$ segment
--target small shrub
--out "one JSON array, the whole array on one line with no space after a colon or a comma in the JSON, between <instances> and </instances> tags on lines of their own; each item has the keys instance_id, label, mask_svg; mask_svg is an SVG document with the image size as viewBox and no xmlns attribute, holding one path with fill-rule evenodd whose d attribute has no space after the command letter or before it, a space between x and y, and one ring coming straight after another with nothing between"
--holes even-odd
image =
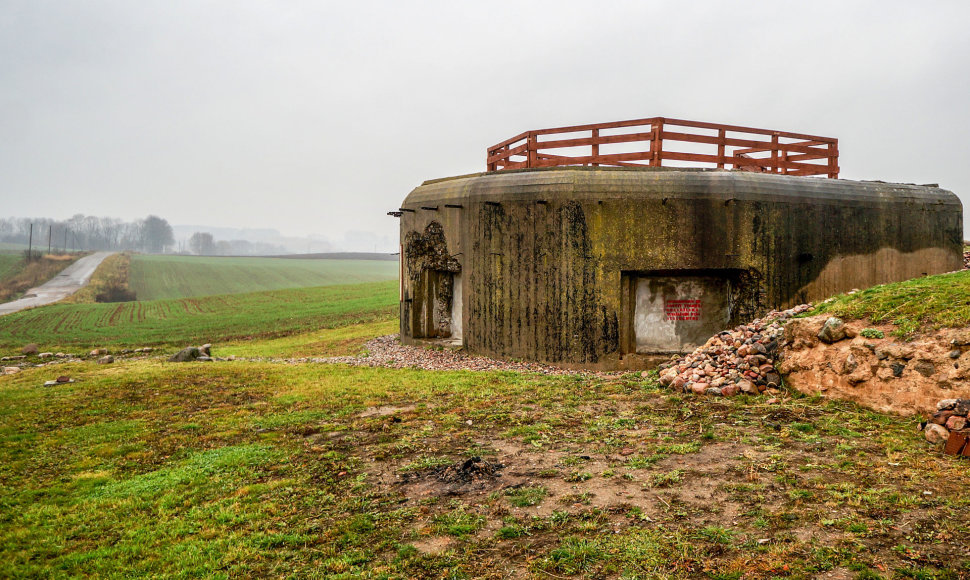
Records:
<instances>
[{"instance_id":1,"label":"small shrub","mask_svg":"<svg viewBox=\"0 0 970 580\"><path fill-rule=\"evenodd\" d=\"M129 302L137 300L135 292L125 287L117 286L111 286L95 296L95 301L99 303Z\"/></svg>"},{"instance_id":2,"label":"small shrub","mask_svg":"<svg viewBox=\"0 0 970 580\"><path fill-rule=\"evenodd\" d=\"M438 515L433 518L433 529L438 533L442 533L460 538L475 533L484 526L485 520L483 516L473 513L467 512L462 508L458 508L450 512Z\"/></svg>"},{"instance_id":3,"label":"small shrub","mask_svg":"<svg viewBox=\"0 0 970 580\"><path fill-rule=\"evenodd\" d=\"M583 482L589 480L594 476L588 472L573 472L565 477L565 482Z\"/></svg>"},{"instance_id":4,"label":"small shrub","mask_svg":"<svg viewBox=\"0 0 970 580\"><path fill-rule=\"evenodd\" d=\"M548 567L563 573L571 575L586 571L590 571L609 556L597 541L570 537L565 539L559 547L551 551L547 560Z\"/></svg>"},{"instance_id":5,"label":"small shrub","mask_svg":"<svg viewBox=\"0 0 970 580\"><path fill-rule=\"evenodd\" d=\"M683 470L675 470L668 473L658 473L651 475L651 479L650 482L652 487L666 487L681 482L682 480Z\"/></svg>"},{"instance_id":6,"label":"small shrub","mask_svg":"<svg viewBox=\"0 0 970 580\"><path fill-rule=\"evenodd\" d=\"M501 539L515 539L523 536L527 534L526 528L520 525L514 524L504 526L496 532L496 536Z\"/></svg>"},{"instance_id":7,"label":"small shrub","mask_svg":"<svg viewBox=\"0 0 970 580\"><path fill-rule=\"evenodd\" d=\"M675 444L668 444L658 445L656 449L656 453L667 454L686 454L695 453L699 451L701 447L700 443L696 442L689 442L691 443Z\"/></svg>"},{"instance_id":8,"label":"small shrub","mask_svg":"<svg viewBox=\"0 0 970 580\"><path fill-rule=\"evenodd\" d=\"M878 329L870 328L866 328L860 331L860 335L866 338L875 339L881 339L885 337L884 332Z\"/></svg>"},{"instance_id":9,"label":"small shrub","mask_svg":"<svg viewBox=\"0 0 970 580\"><path fill-rule=\"evenodd\" d=\"M697 531L697 536L703 539L719 544L729 544L733 537L733 532L727 529L717 526L708 526Z\"/></svg>"},{"instance_id":10,"label":"small shrub","mask_svg":"<svg viewBox=\"0 0 970 580\"><path fill-rule=\"evenodd\" d=\"M547 494L546 488L541 486L525 487L507 490L505 494L512 505L518 507L526 507L538 505L544 499Z\"/></svg>"}]
</instances>

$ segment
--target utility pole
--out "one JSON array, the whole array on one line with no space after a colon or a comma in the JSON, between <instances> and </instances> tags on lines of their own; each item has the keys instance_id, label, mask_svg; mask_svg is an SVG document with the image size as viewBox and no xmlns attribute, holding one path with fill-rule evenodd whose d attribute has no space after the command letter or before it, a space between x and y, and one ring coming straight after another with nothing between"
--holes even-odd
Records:
<instances>
[{"instance_id":1,"label":"utility pole","mask_svg":"<svg viewBox=\"0 0 970 580\"><path fill-rule=\"evenodd\" d=\"M30 224L29 237L28 251L27 260L28 262L32 261L32 235L33 225L32 223Z\"/></svg>"},{"instance_id":2,"label":"utility pole","mask_svg":"<svg viewBox=\"0 0 970 580\"><path fill-rule=\"evenodd\" d=\"M67 228L65 228L64 233L64 239L63 250L66 254L67 250L67 240L68 232Z\"/></svg>"},{"instance_id":3,"label":"utility pole","mask_svg":"<svg viewBox=\"0 0 970 580\"><path fill-rule=\"evenodd\" d=\"M48 254L52 253L51 252L52 232L52 225L49 225L48 247Z\"/></svg>"}]
</instances>

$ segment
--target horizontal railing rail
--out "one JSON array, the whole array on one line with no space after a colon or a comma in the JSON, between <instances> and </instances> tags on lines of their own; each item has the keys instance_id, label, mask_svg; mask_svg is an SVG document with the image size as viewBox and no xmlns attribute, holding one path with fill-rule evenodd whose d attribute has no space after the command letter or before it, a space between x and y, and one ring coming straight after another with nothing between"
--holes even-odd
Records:
<instances>
[{"instance_id":1,"label":"horizontal railing rail","mask_svg":"<svg viewBox=\"0 0 970 580\"><path fill-rule=\"evenodd\" d=\"M839 178L838 139L828 137L739 126L656 117L643 119L526 131L487 149L487 171L575 165L597 166L658 167L677 162L682 166L713 166L717 168L801 176L824 175L830 178ZM624 144L635 150L608 152L600 148ZM558 137L567 133L581 134L564 138Z\"/></svg>"}]
</instances>

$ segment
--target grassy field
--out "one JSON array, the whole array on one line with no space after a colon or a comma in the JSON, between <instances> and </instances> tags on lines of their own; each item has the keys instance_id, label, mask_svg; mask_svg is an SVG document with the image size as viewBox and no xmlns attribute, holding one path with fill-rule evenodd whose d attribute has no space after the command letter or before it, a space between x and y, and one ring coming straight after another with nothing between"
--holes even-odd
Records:
<instances>
[{"instance_id":1,"label":"grassy field","mask_svg":"<svg viewBox=\"0 0 970 580\"><path fill-rule=\"evenodd\" d=\"M709 578L719 580L789 578L962 580L970 577L970 464L929 446L915 429L916 419L877 414L852 404L788 394L772 405L766 397L707 398L670 393L638 373L612 378L395 369L241 361L171 364L161 357L28 368L0 380L0 577L127 577L131 576L349 578ZM215 354L261 357L356 354L368 338L395 331L396 282L375 283L135 303L54 305L0 318L0 354L15 354L23 343L120 347L215 342ZM871 293L865 309L852 297L835 302L872 313L906 310L911 305L880 306L896 289ZM53 387L40 386L61 374L77 382Z\"/></svg>"},{"instance_id":2,"label":"grassy field","mask_svg":"<svg viewBox=\"0 0 970 580\"><path fill-rule=\"evenodd\" d=\"M711 399L673 395L634 375L612 380L500 373L442 372L236 362L177 364L146 360L104 366L81 362L0 377L0 554L8 577L169 575L191 577L469 578L473 577L780 578L966 578L970 573L970 492L964 484L968 463L929 450L911 423L844 404L797 397L769 406L763 398ZM435 474L478 456L501 473L466 483L443 481ZM51 388L37 386L57 374L71 375L77 383Z\"/></svg>"},{"instance_id":3,"label":"grassy field","mask_svg":"<svg viewBox=\"0 0 970 580\"><path fill-rule=\"evenodd\" d=\"M22 264L23 257L21 254L0 252L0 281L12 274L17 272Z\"/></svg>"},{"instance_id":4,"label":"grassy field","mask_svg":"<svg viewBox=\"0 0 970 580\"><path fill-rule=\"evenodd\" d=\"M129 285L140 300L179 298L303 287L359 283L397 279L398 270L397 261L361 260L293 260L274 258L238 258L136 255L131 260Z\"/></svg>"},{"instance_id":5,"label":"grassy field","mask_svg":"<svg viewBox=\"0 0 970 580\"><path fill-rule=\"evenodd\" d=\"M159 345L184 345L244 339L279 337L361 322L387 319L397 308L397 282L377 282L357 285L330 286L169 300L99 304L55 304L0 317L0 347L16 348L32 341L47 350L110 345L136 346Z\"/></svg>"},{"instance_id":6,"label":"grassy field","mask_svg":"<svg viewBox=\"0 0 970 580\"><path fill-rule=\"evenodd\" d=\"M877 286L849 295L840 295L830 302L820 305L813 314L826 313L850 319L868 318L877 323L888 322L897 325L896 335L902 337L912 336L918 331L946 327L950 328L970 326L970 269L959 272L918 278L902 282Z\"/></svg>"}]
</instances>

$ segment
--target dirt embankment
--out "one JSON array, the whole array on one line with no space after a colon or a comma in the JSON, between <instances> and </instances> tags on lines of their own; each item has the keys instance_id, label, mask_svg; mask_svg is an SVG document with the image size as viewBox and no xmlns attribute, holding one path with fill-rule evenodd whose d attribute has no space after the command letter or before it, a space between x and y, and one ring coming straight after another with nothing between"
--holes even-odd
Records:
<instances>
[{"instance_id":1,"label":"dirt embankment","mask_svg":"<svg viewBox=\"0 0 970 580\"><path fill-rule=\"evenodd\" d=\"M790 386L804 393L851 400L880 411L902 414L932 414L941 399L970 397L970 329L948 329L935 331L906 342L891 337L894 326L868 324L864 321L845 322L845 337L830 343L820 340L819 333L829 316L823 315L789 321L787 325L777 368ZM880 331L885 338L866 337L861 334L865 328ZM866 331L871 336L878 336L879 332Z\"/></svg>"},{"instance_id":2,"label":"dirt embankment","mask_svg":"<svg viewBox=\"0 0 970 580\"><path fill-rule=\"evenodd\" d=\"M92 275L88 284L72 295L62 301L66 303L87 303L122 302L133 301L137 299L135 292L129 288L131 252L122 252L107 257L97 268Z\"/></svg>"}]
</instances>

